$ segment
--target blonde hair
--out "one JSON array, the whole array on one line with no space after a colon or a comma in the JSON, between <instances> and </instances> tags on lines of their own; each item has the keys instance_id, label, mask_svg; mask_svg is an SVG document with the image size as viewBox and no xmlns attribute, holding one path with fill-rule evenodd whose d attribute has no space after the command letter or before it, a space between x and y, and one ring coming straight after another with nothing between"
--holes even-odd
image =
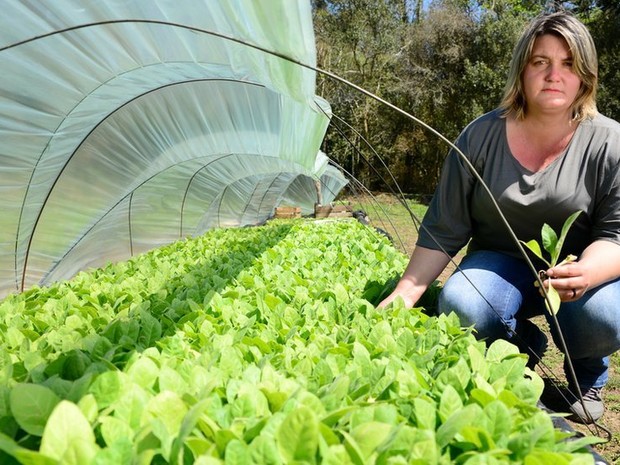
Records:
<instances>
[{"instance_id":1,"label":"blonde hair","mask_svg":"<svg viewBox=\"0 0 620 465\"><path fill-rule=\"evenodd\" d=\"M517 119L522 121L527 111L522 79L522 75L531 55L535 40L542 35L551 34L564 39L568 45L572 55L573 70L581 81L581 87L573 103L572 110L573 119L580 121L593 117L597 113L596 104L596 91L598 83L598 65L597 54L594 42L586 26L571 14L566 12L559 12L550 14L541 15L533 20L523 33L514 49L503 97L499 107L504 117L512 114Z\"/></svg>"}]
</instances>

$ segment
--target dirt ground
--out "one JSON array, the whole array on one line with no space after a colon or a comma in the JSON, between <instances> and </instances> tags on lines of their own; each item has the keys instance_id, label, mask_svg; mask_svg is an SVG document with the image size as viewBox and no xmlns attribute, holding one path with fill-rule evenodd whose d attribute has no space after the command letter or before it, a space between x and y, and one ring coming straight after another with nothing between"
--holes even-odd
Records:
<instances>
[{"instance_id":1,"label":"dirt ground","mask_svg":"<svg viewBox=\"0 0 620 465\"><path fill-rule=\"evenodd\" d=\"M612 358L609 382L601 393L606 407L605 415L596 423L601 426L593 425L586 426L573 422L565 421L578 434L599 437L607 442L593 446L593 450L597 453L609 464L620 464L620 353L615 353ZM394 237L394 244L404 252L410 255L417 237L417 228L409 213L399 205L399 201L393 196L388 194L380 194L370 201L367 199L360 204L360 196L345 200L356 209L362 207L368 214L372 224L389 232ZM563 368L563 354L553 343L544 316L534 321L546 332L549 340L549 346L545 355L536 370L545 381L546 388L541 400L550 410L559 411L567 404L562 398L563 391L566 387L566 379ZM455 269L455 264L450 264L440 276L439 281L443 283ZM455 262L459 263L462 253L455 258ZM378 202L381 207L375 207Z\"/></svg>"}]
</instances>

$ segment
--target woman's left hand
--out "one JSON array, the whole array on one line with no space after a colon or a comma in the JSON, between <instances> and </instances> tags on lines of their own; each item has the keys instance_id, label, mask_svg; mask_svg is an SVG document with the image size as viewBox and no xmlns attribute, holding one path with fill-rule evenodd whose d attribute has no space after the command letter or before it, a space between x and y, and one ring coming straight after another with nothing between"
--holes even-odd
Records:
<instances>
[{"instance_id":1,"label":"woman's left hand","mask_svg":"<svg viewBox=\"0 0 620 465\"><path fill-rule=\"evenodd\" d=\"M604 240L598 240L589 245L584 251L578 261L571 261L546 270L547 277L553 280L553 285L563 302L576 300L583 296L588 290L604 283L620 277L620 244ZM544 280L544 285L548 286L548 280Z\"/></svg>"},{"instance_id":2,"label":"woman's left hand","mask_svg":"<svg viewBox=\"0 0 620 465\"><path fill-rule=\"evenodd\" d=\"M549 279L542 281L547 288L551 279L554 288L558 293L562 302L573 301L579 299L591 286L591 281L589 277L588 267L583 264L579 260L563 264L546 270L546 274Z\"/></svg>"}]
</instances>

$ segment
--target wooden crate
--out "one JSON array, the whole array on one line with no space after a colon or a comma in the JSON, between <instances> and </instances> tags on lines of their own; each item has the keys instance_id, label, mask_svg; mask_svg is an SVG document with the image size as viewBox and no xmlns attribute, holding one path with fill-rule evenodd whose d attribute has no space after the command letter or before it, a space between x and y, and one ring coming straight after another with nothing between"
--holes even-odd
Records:
<instances>
[{"instance_id":1,"label":"wooden crate","mask_svg":"<svg viewBox=\"0 0 620 465\"><path fill-rule=\"evenodd\" d=\"M315 207L315 218L352 217L352 209L350 205L320 205L316 204Z\"/></svg>"},{"instance_id":2,"label":"wooden crate","mask_svg":"<svg viewBox=\"0 0 620 465\"><path fill-rule=\"evenodd\" d=\"M275 212L275 218L301 218L301 207L285 206L279 206L281 207L276 207Z\"/></svg>"}]
</instances>

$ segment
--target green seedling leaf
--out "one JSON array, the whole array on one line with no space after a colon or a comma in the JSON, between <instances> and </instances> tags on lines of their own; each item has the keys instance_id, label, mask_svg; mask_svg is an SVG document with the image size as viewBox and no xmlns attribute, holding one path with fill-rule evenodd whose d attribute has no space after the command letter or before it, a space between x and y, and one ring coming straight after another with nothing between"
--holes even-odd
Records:
<instances>
[{"instance_id":1,"label":"green seedling leaf","mask_svg":"<svg viewBox=\"0 0 620 465\"><path fill-rule=\"evenodd\" d=\"M232 439L228 444L225 451L225 463L232 465L245 465L250 463L250 452L247 445L241 441L237 439Z\"/></svg>"},{"instance_id":2,"label":"green seedling leaf","mask_svg":"<svg viewBox=\"0 0 620 465\"><path fill-rule=\"evenodd\" d=\"M449 459L441 461L440 460L441 451L434 437L427 437L427 435L421 435L412 443L410 454L410 461L406 462L409 464L423 465L430 464L447 464L452 462Z\"/></svg>"},{"instance_id":3,"label":"green seedling leaf","mask_svg":"<svg viewBox=\"0 0 620 465\"><path fill-rule=\"evenodd\" d=\"M543 226L541 232L543 247L550 255L551 259L549 261L544 258L541 247L535 239L533 239L527 242L519 241L550 267L556 266L558 263L559 256L565 240L570 228L574 222L581 213L581 211L577 211L569 216L563 225L559 238L556 233L546 222Z\"/></svg>"},{"instance_id":4,"label":"green seedling leaf","mask_svg":"<svg viewBox=\"0 0 620 465\"><path fill-rule=\"evenodd\" d=\"M366 462L372 454L384 442L389 438L392 430L392 426L388 424L374 421L369 421L371 422L364 423L355 428L351 435L354 439Z\"/></svg>"},{"instance_id":5,"label":"green seedling leaf","mask_svg":"<svg viewBox=\"0 0 620 465\"><path fill-rule=\"evenodd\" d=\"M167 433L175 435L179 433L183 421L188 411L186 404L183 401L175 392L165 391L149 399L145 413L149 415L150 419L159 419L165 427Z\"/></svg>"},{"instance_id":6,"label":"green seedling leaf","mask_svg":"<svg viewBox=\"0 0 620 465\"><path fill-rule=\"evenodd\" d=\"M557 261L560 252L562 248L567 235L570 228L579 215L583 212L578 211L569 216L569 217L565 222L562 228L560 236L556 244L556 253L555 260Z\"/></svg>"},{"instance_id":7,"label":"green seedling leaf","mask_svg":"<svg viewBox=\"0 0 620 465\"><path fill-rule=\"evenodd\" d=\"M433 402L424 398L415 398L413 401L414 408L413 410L417 426L420 429L435 431L437 422L437 405Z\"/></svg>"},{"instance_id":8,"label":"green seedling leaf","mask_svg":"<svg viewBox=\"0 0 620 465\"><path fill-rule=\"evenodd\" d=\"M161 338L162 330L161 323L149 313L143 310L140 314L141 325L137 342L142 347L149 347L153 345Z\"/></svg>"},{"instance_id":9,"label":"green seedling leaf","mask_svg":"<svg viewBox=\"0 0 620 465\"><path fill-rule=\"evenodd\" d=\"M562 465L569 465L574 462L569 458L555 452L534 450L529 454L525 458L524 463L528 465L545 465L549 464ZM588 463L585 461L581 462L576 463Z\"/></svg>"},{"instance_id":10,"label":"green seedling leaf","mask_svg":"<svg viewBox=\"0 0 620 465\"><path fill-rule=\"evenodd\" d=\"M581 211L577 211L570 215L564 223L559 238L556 233L549 225L545 223L542 228L541 235L544 249L550 254L550 261L547 261L542 255L542 251L539 244L534 239L527 242L519 241L523 244L545 263L550 268L574 261L577 257L569 254L562 262L558 263L559 257L565 240L570 228L574 222L581 213ZM554 315L559 311L561 301L559 295L552 285L549 279L549 285L546 292L547 296L545 300L545 304L549 312ZM545 271L539 271L542 280L546 275ZM539 287L539 282L537 279L535 286Z\"/></svg>"},{"instance_id":11,"label":"green seedling leaf","mask_svg":"<svg viewBox=\"0 0 620 465\"><path fill-rule=\"evenodd\" d=\"M323 465L354 465L354 463L349 455L348 451L344 445L332 445L325 448L325 450L321 453Z\"/></svg>"},{"instance_id":12,"label":"green seedling leaf","mask_svg":"<svg viewBox=\"0 0 620 465\"><path fill-rule=\"evenodd\" d=\"M134 432L126 422L111 416L105 416L99 419L101 435L107 446L111 446L119 441L128 440L133 440Z\"/></svg>"},{"instance_id":13,"label":"green seedling leaf","mask_svg":"<svg viewBox=\"0 0 620 465\"><path fill-rule=\"evenodd\" d=\"M50 457L47 457L39 453L20 446L15 441L4 434L0 433L0 451L4 452L9 455L15 458L17 462L13 461L9 463L19 463L27 465L58 465L58 461Z\"/></svg>"},{"instance_id":14,"label":"green seedling leaf","mask_svg":"<svg viewBox=\"0 0 620 465\"><path fill-rule=\"evenodd\" d=\"M438 413L441 421L445 421L448 418L454 413L459 410L463 407L463 403L458 393L454 387L450 385L447 385L442 394L440 400Z\"/></svg>"},{"instance_id":15,"label":"green seedling leaf","mask_svg":"<svg viewBox=\"0 0 620 465\"><path fill-rule=\"evenodd\" d=\"M94 434L90 425L77 405L63 400L54 409L47 423L42 437L40 451L43 454L56 459L66 465L79 465L91 462L99 449L96 444Z\"/></svg>"},{"instance_id":16,"label":"green seedling leaf","mask_svg":"<svg viewBox=\"0 0 620 465\"><path fill-rule=\"evenodd\" d=\"M561 303L561 299L556 289L553 287L552 280L548 280L549 284L547 290L547 294L548 298L544 300L547 309L552 315L556 315L558 313Z\"/></svg>"},{"instance_id":17,"label":"green seedling leaf","mask_svg":"<svg viewBox=\"0 0 620 465\"><path fill-rule=\"evenodd\" d=\"M265 436L259 436L251 442L249 449L249 453L253 463L269 465L283 465L284 463L280 456L276 442L274 438Z\"/></svg>"},{"instance_id":18,"label":"green seedling leaf","mask_svg":"<svg viewBox=\"0 0 620 465\"><path fill-rule=\"evenodd\" d=\"M340 445L340 439L336 433L328 426L325 423L321 422L319 424L320 438L320 442L319 440L320 447L336 445Z\"/></svg>"},{"instance_id":19,"label":"green seedling leaf","mask_svg":"<svg viewBox=\"0 0 620 465\"><path fill-rule=\"evenodd\" d=\"M448 445L457 434L465 427L475 423L477 418L481 413L481 408L476 404L471 404L466 406L462 409L456 412L445 421L437 430L436 436L438 445L443 448Z\"/></svg>"},{"instance_id":20,"label":"green seedling leaf","mask_svg":"<svg viewBox=\"0 0 620 465\"><path fill-rule=\"evenodd\" d=\"M567 255L565 259L559 263L558 264L558 265L562 265L573 262L577 259L577 256L570 254L568 255Z\"/></svg>"},{"instance_id":21,"label":"green seedling leaf","mask_svg":"<svg viewBox=\"0 0 620 465\"><path fill-rule=\"evenodd\" d=\"M512 420L510 411L504 403L500 401L493 401L487 405L484 409L485 418L487 419L486 423L489 432L495 441L501 440L501 438L509 435L512 427Z\"/></svg>"},{"instance_id":22,"label":"green seedling leaf","mask_svg":"<svg viewBox=\"0 0 620 465\"><path fill-rule=\"evenodd\" d=\"M98 376L94 381L89 390L95 397L100 408L105 408L117 401L124 393L126 382L125 383L126 378L123 373L115 372L105 372Z\"/></svg>"},{"instance_id":23,"label":"green seedling leaf","mask_svg":"<svg viewBox=\"0 0 620 465\"><path fill-rule=\"evenodd\" d=\"M183 464L183 445L186 440L194 429L203 415L204 415L210 404L210 399L203 399L203 400L194 405L186 414L181 423L178 435L174 439L171 450L171 458L173 463Z\"/></svg>"},{"instance_id":24,"label":"green seedling leaf","mask_svg":"<svg viewBox=\"0 0 620 465\"><path fill-rule=\"evenodd\" d=\"M557 254L559 253L557 250L558 238L556 233L549 225L545 223L542 228L541 233L543 248L550 254L551 258L551 263L554 264L557 260Z\"/></svg>"},{"instance_id":25,"label":"green seedling leaf","mask_svg":"<svg viewBox=\"0 0 620 465\"><path fill-rule=\"evenodd\" d=\"M478 373L482 376L486 377L488 376L489 368L483 351L474 345L467 346L467 353L469 357L469 364L471 368L472 373Z\"/></svg>"},{"instance_id":26,"label":"green seedling leaf","mask_svg":"<svg viewBox=\"0 0 620 465\"><path fill-rule=\"evenodd\" d=\"M487 350L486 358L488 362L500 362L506 358L515 355L519 353L518 348L513 344L503 339L498 339L491 344Z\"/></svg>"},{"instance_id":27,"label":"green seedling leaf","mask_svg":"<svg viewBox=\"0 0 620 465\"><path fill-rule=\"evenodd\" d=\"M350 435L343 431L342 434L344 438L344 445L349 455L350 461L356 465L364 465L364 460L363 453L354 438Z\"/></svg>"},{"instance_id":28,"label":"green seedling leaf","mask_svg":"<svg viewBox=\"0 0 620 465\"><path fill-rule=\"evenodd\" d=\"M539 258L543 261L548 265L551 266L549 262L545 259L543 255L542 250L538 242L534 239L531 240L527 242L521 241L519 241L523 244Z\"/></svg>"},{"instance_id":29,"label":"green seedling leaf","mask_svg":"<svg viewBox=\"0 0 620 465\"><path fill-rule=\"evenodd\" d=\"M130 379L145 388L151 388L155 383L159 375L160 370L156 363L151 358L143 356L133 362L127 370Z\"/></svg>"},{"instance_id":30,"label":"green seedling leaf","mask_svg":"<svg viewBox=\"0 0 620 465\"><path fill-rule=\"evenodd\" d=\"M332 426L338 422L342 417L351 413L355 412L358 408L358 407L354 405L352 406L348 406L340 408L336 410L331 411L328 415L322 418L321 423L322 423L328 426Z\"/></svg>"},{"instance_id":31,"label":"green seedling leaf","mask_svg":"<svg viewBox=\"0 0 620 465\"><path fill-rule=\"evenodd\" d=\"M56 406L61 400L54 392L45 386L32 384L21 383L14 386L10 393L10 404L11 410L15 419L21 428L28 433L37 436L42 436L45 426L52 412Z\"/></svg>"},{"instance_id":32,"label":"green seedling leaf","mask_svg":"<svg viewBox=\"0 0 620 465\"><path fill-rule=\"evenodd\" d=\"M319 429L317 417L310 408L303 406L290 412L278 430L277 437L282 457L289 463L296 460L301 461L313 462L318 446Z\"/></svg>"},{"instance_id":33,"label":"green seedling leaf","mask_svg":"<svg viewBox=\"0 0 620 465\"><path fill-rule=\"evenodd\" d=\"M116 442L112 445L100 450L97 454L95 458L91 463L91 465L140 465L137 461L132 463L133 453L133 442L128 438L123 438Z\"/></svg>"},{"instance_id":34,"label":"green seedling leaf","mask_svg":"<svg viewBox=\"0 0 620 465\"><path fill-rule=\"evenodd\" d=\"M97 403L95 397L91 394L86 394L80 398L77 404L89 422L95 423L98 415L98 408Z\"/></svg>"},{"instance_id":35,"label":"green seedling leaf","mask_svg":"<svg viewBox=\"0 0 620 465\"><path fill-rule=\"evenodd\" d=\"M194 465L224 465L225 462L215 457L205 456L200 456L194 463ZM151 462L145 462L147 464Z\"/></svg>"}]
</instances>

